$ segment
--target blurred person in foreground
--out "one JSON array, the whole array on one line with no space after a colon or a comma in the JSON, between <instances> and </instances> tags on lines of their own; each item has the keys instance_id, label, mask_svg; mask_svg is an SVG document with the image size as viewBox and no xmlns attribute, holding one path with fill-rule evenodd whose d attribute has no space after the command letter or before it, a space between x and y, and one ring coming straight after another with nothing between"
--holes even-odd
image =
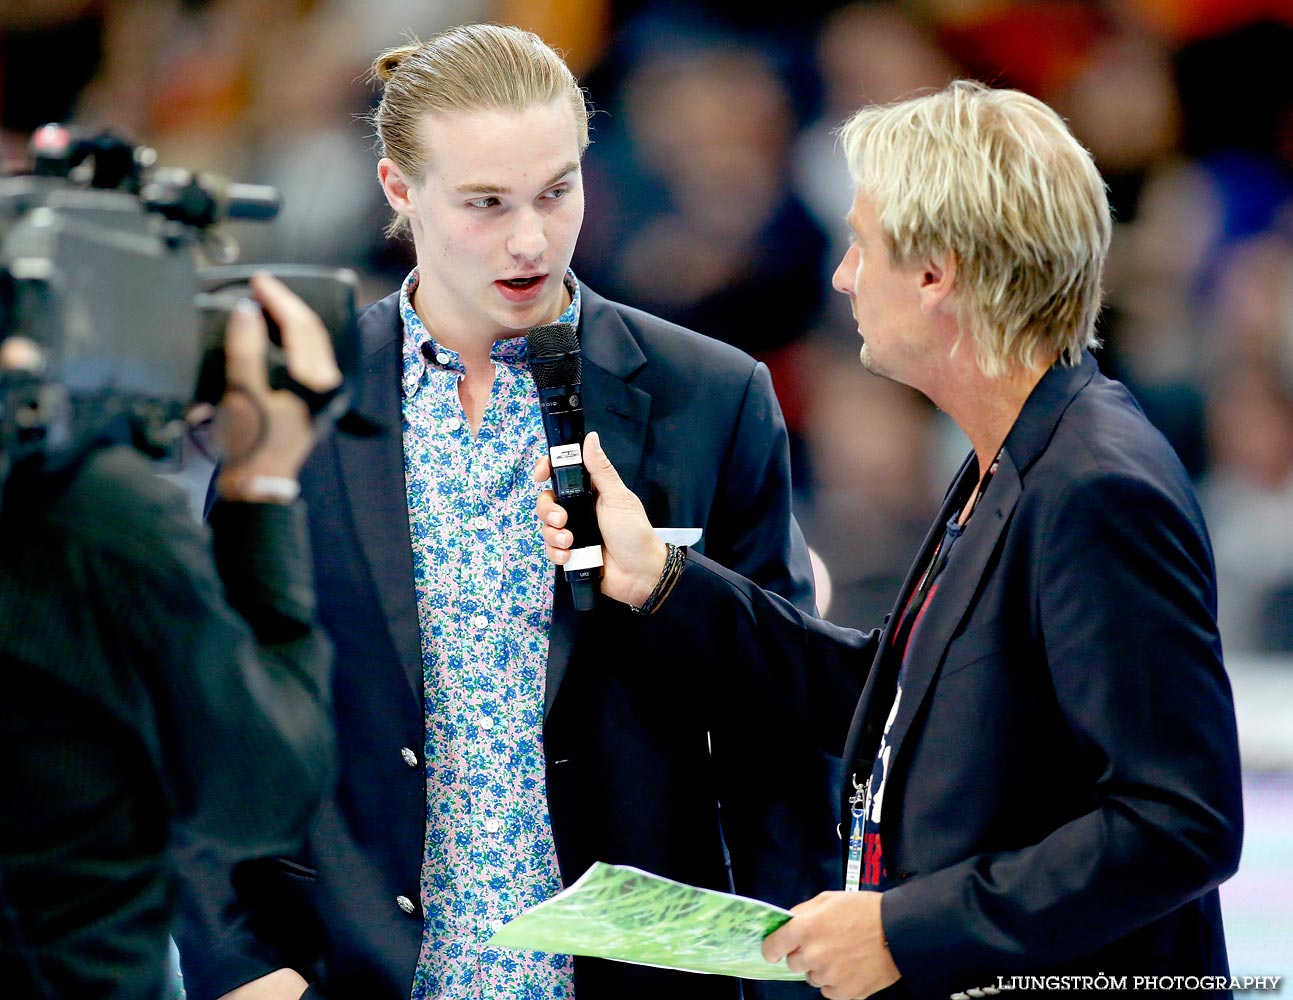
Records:
<instances>
[{"instance_id":1,"label":"blurred person in foreground","mask_svg":"<svg viewBox=\"0 0 1293 1000\"><path fill-rule=\"evenodd\" d=\"M773 715L759 715L740 688L710 695L692 684L702 664L684 649L642 637L637 617L612 601L581 613L545 556L530 473L546 445L525 335L531 327L562 320L579 330L584 418L624 455L625 474L662 526L703 528L703 550L807 611L814 605L806 546L790 512L787 438L766 368L739 351L602 297L576 279L569 266L583 218L582 155L588 143L588 108L570 69L540 38L516 28L469 24L380 54L373 69L384 90L374 118L381 154L377 174L400 228L411 232L418 264L399 289L360 315L366 353L363 412L388 433L364 440L338 434L313 457L301 477L315 546L320 616L337 649L333 693L340 763L337 793L325 803L303 853L230 872L205 858L185 865L190 902L178 937L189 1000L312 997L405 1000L409 997L614 1000L741 997L740 982L665 970L484 947L497 926L573 882L595 861L628 864L699 885L791 897L804 884L830 885L835 850L832 791L749 752L780 739ZM800 827L794 818L818 813L819 823Z\"/></svg>"},{"instance_id":2,"label":"blurred person in foreground","mask_svg":"<svg viewBox=\"0 0 1293 1000\"><path fill-rule=\"evenodd\" d=\"M4 485L0 521L0 661L6 681L0 720L0 991L7 997L52 999L78 996L154 1000L164 996L175 894L172 847L176 837L204 838L243 858L291 851L332 772L331 732L327 712L329 648L315 621L303 511L287 497L314 439L306 403L287 392L269 390L265 321L247 304L230 317L226 349L229 390L216 415L216 437L226 457L208 532L192 519L185 494L156 475L143 457L125 445L93 447L66 463L15 463ZM322 323L289 290L268 276L255 279L255 294L282 328L289 371L306 388L327 392L341 380ZM37 346L13 336L0 345L0 363L9 372L39 365Z\"/></svg>"},{"instance_id":3,"label":"blurred person in foreground","mask_svg":"<svg viewBox=\"0 0 1293 1000\"><path fill-rule=\"evenodd\" d=\"M937 94L858 112L841 131L856 191L847 219L854 239L833 280L854 306L866 369L918 389L955 419L973 446L881 629L860 634L814 620L702 555L687 557L659 542L640 503L619 479L599 443L585 442L606 550L604 595L651 612L650 628L713 663L697 684L745 684L784 706L796 739L813 732L843 754L853 777L844 793L843 891L826 892L793 908L793 920L764 940L764 957L803 972L831 1000L876 994L938 998L1030 975L1214 975L1229 980L1217 887L1238 865L1242 824L1239 762L1232 700L1217 631L1213 559L1202 515L1180 461L1122 386L1101 376L1090 352L1111 223L1103 185L1090 157L1052 110L1023 93L958 82ZM571 542L563 511L546 492L538 505L551 558L560 565ZM861 700L847 699L848 680L862 663L871 669Z\"/></svg>"}]
</instances>

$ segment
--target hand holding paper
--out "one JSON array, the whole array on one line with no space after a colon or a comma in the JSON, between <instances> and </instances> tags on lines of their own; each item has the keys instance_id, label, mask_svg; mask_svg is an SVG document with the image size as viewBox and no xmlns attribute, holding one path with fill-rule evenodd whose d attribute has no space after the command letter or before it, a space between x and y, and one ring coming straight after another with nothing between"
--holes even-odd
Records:
<instances>
[{"instance_id":1,"label":"hand holding paper","mask_svg":"<svg viewBox=\"0 0 1293 1000\"><path fill-rule=\"evenodd\" d=\"M882 893L829 891L795 906L789 913L794 919L769 936L763 943L761 954L770 961L785 962L788 967L802 972L810 984L822 989L824 997L868 997L902 977L887 948L881 917Z\"/></svg>"}]
</instances>

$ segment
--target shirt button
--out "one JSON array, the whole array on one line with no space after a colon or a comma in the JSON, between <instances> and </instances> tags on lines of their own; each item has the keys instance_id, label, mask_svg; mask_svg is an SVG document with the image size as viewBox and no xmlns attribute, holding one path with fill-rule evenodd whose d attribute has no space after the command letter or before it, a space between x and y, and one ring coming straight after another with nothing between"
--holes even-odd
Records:
<instances>
[{"instance_id":1,"label":"shirt button","mask_svg":"<svg viewBox=\"0 0 1293 1000\"><path fill-rule=\"evenodd\" d=\"M435 356L437 362L442 365L448 364L450 360L450 356L446 352L440 351Z\"/></svg>"},{"instance_id":2,"label":"shirt button","mask_svg":"<svg viewBox=\"0 0 1293 1000\"><path fill-rule=\"evenodd\" d=\"M483 716L480 721L480 726L485 729L491 729L494 727L495 723L494 719L489 716Z\"/></svg>"},{"instance_id":3,"label":"shirt button","mask_svg":"<svg viewBox=\"0 0 1293 1000\"><path fill-rule=\"evenodd\" d=\"M484 515L477 515L471 519L471 527L476 530L484 530L490 527L490 520L488 516Z\"/></svg>"},{"instance_id":4,"label":"shirt button","mask_svg":"<svg viewBox=\"0 0 1293 1000\"><path fill-rule=\"evenodd\" d=\"M450 432L456 432L461 428L462 422L460 418L456 417L451 417L445 421L445 428Z\"/></svg>"},{"instance_id":5,"label":"shirt button","mask_svg":"<svg viewBox=\"0 0 1293 1000\"><path fill-rule=\"evenodd\" d=\"M400 750L401 756L405 763L411 768L416 767L418 763L416 754L409 748L405 747Z\"/></svg>"},{"instance_id":6,"label":"shirt button","mask_svg":"<svg viewBox=\"0 0 1293 1000\"><path fill-rule=\"evenodd\" d=\"M415 913L416 907L409 897L401 895L396 897L396 902L399 908L406 914L411 915Z\"/></svg>"},{"instance_id":7,"label":"shirt button","mask_svg":"<svg viewBox=\"0 0 1293 1000\"><path fill-rule=\"evenodd\" d=\"M487 616L483 614L480 614L473 617L471 621L472 626L478 630L483 630L489 625L489 620Z\"/></svg>"},{"instance_id":8,"label":"shirt button","mask_svg":"<svg viewBox=\"0 0 1293 1000\"><path fill-rule=\"evenodd\" d=\"M499 832L502 827L502 823L500 819L496 817L490 817L485 820L484 825L485 830L491 834Z\"/></svg>"}]
</instances>

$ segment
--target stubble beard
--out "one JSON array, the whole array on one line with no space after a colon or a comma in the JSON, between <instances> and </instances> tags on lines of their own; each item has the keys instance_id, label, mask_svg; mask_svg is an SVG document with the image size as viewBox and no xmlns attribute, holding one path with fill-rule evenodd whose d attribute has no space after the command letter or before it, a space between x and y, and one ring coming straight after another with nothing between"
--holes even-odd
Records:
<instances>
[{"instance_id":1,"label":"stubble beard","mask_svg":"<svg viewBox=\"0 0 1293 1000\"><path fill-rule=\"evenodd\" d=\"M864 341L859 351L859 359L862 366L865 370L874 375L884 378L889 377L882 367L876 360L869 349L869 345Z\"/></svg>"}]
</instances>

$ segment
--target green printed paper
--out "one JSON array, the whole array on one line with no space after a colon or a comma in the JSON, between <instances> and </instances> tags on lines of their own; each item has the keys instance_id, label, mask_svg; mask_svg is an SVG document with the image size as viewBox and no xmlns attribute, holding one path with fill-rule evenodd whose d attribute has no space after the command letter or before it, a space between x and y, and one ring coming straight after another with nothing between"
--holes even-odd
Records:
<instances>
[{"instance_id":1,"label":"green printed paper","mask_svg":"<svg viewBox=\"0 0 1293 1000\"><path fill-rule=\"evenodd\" d=\"M683 884L630 867L599 863L594 864L574 885L548 900L529 909L497 931L488 942L491 946L597 957L657 967L762 980L802 980L804 975L789 971L784 963L770 964L760 956L762 939L790 919L788 911L761 901Z\"/></svg>"}]
</instances>

